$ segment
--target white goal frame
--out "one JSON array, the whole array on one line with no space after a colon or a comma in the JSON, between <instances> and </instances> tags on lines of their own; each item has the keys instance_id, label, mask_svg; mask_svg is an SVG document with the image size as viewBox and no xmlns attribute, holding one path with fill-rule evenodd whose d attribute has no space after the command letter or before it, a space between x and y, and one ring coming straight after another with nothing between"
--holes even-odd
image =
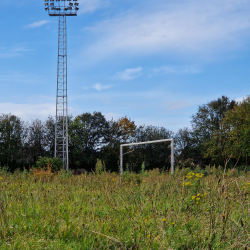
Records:
<instances>
[{"instance_id":1,"label":"white goal frame","mask_svg":"<svg viewBox=\"0 0 250 250\"><path fill-rule=\"evenodd\" d=\"M123 172L123 147L128 146L132 146L145 144L149 144L163 142L170 141L171 143L171 172L173 175L174 171L174 143L173 139L161 139L163 140L158 140L142 142L137 143L121 144L120 147L120 173L122 176Z\"/></svg>"}]
</instances>

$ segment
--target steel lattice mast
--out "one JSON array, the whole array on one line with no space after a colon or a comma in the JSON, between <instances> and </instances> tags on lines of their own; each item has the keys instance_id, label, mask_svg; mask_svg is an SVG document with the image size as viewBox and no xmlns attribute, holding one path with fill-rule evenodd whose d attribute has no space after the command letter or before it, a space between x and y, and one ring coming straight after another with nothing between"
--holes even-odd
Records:
<instances>
[{"instance_id":1,"label":"steel lattice mast","mask_svg":"<svg viewBox=\"0 0 250 250\"><path fill-rule=\"evenodd\" d=\"M66 28L66 16L59 16L58 37L58 51L57 74L57 86L56 109L56 113L55 136L55 157L62 159L67 170L68 170L68 121L67 116L68 118L67 105L67 51Z\"/></svg>"},{"instance_id":2,"label":"steel lattice mast","mask_svg":"<svg viewBox=\"0 0 250 250\"><path fill-rule=\"evenodd\" d=\"M64 0L45 0L45 9L49 14L51 16L59 16L58 35L58 50L57 73L57 85L56 108L56 112L55 135L55 152L54 156L63 160L65 169L69 171L68 148L68 115L67 92L67 43L66 20L66 16L76 16L79 9L77 0L67 0L67 2Z\"/></svg>"}]
</instances>

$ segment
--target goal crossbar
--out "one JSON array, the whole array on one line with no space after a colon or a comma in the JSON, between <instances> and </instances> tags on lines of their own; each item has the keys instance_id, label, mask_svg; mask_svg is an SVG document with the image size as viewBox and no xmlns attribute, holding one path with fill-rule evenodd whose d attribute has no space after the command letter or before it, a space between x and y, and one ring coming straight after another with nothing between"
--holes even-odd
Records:
<instances>
[{"instance_id":1,"label":"goal crossbar","mask_svg":"<svg viewBox=\"0 0 250 250\"><path fill-rule=\"evenodd\" d=\"M123 172L123 147L128 146L133 146L138 145L149 144L163 142L170 141L171 143L171 172L173 175L174 171L174 152L173 139L161 139L163 140L158 140L142 142L135 143L123 144L120 145L120 173L122 176Z\"/></svg>"}]
</instances>

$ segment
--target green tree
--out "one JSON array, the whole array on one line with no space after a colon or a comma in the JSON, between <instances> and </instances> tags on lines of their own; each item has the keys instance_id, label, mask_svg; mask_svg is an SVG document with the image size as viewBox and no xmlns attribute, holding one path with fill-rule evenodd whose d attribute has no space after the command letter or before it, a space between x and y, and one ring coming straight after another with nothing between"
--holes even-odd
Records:
<instances>
[{"instance_id":1,"label":"green tree","mask_svg":"<svg viewBox=\"0 0 250 250\"><path fill-rule=\"evenodd\" d=\"M24 136L24 123L17 116L9 114L4 114L0 115L0 158L1 166L9 166L10 170L13 170L17 168L21 168L22 164L23 154L22 155Z\"/></svg>"},{"instance_id":2,"label":"green tree","mask_svg":"<svg viewBox=\"0 0 250 250\"><path fill-rule=\"evenodd\" d=\"M250 153L250 97L248 97L233 107L235 108L226 112L226 113L222 123L223 126L228 128L227 135L227 143L232 146L231 147L232 154L232 158L234 158L236 162L235 165L239 162L240 157L246 158L249 157Z\"/></svg>"},{"instance_id":3,"label":"green tree","mask_svg":"<svg viewBox=\"0 0 250 250\"><path fill-rule=\"evenodd\" d=\"M108 138L109 124L106 120L104 116L99 112L94 112L93 114L89 113L85 113L76 117L70 125L70 132L69 151L72 168L84 168L87 170L94 170L97 159L102 157L100 155L103 148L108 142Z\"/></svg>"},{"instance_id":4,"label":"green tree","mask_svg":"<svg viewBox=\"0 0 250 250\"><path fill-rule=\"evenodd\" d=\"M45 137L45 126L44 124L41 120L37 119L30 124L27 124L26 129L26 137L24 145L25 158L25 162L29 164L30 165L34 165L38 159L39 156L45 156L46 154L46 149L47 147Z\"/></svg>"},{"instance_id":5,"label":"green tree","mask_svg":"<svg viewBox=\"0 0 250 250\"><path fill-rule=\"evenodd\" d=\"M114 171L118 171L118 167L120 163L119 161L120 151L120 144L127 142L132 142L134 138L136 127L135 122L125 116L121 118L116 121L113 120L109 121L108 142L108 144L103 148L102 153L102 159L105 163L106 167L107 170ZM126 149L123 150L126 152Z\"/></svg>"},{"instance_id":6,"label":"green tree","mask_svg":"<svg viewBox=\"0 0 250 250\"><path fill-rule=\"evenodd\" d=\"M45 145L46 155L48 155L48 157L54 157L55 141L55 119L53 117L49 116L45 122L44 126L44 130L45 136L44 134ZM69 117L69 124L71 121L72 117Z\"/></svg>"},{"instance_id":7,"label":"green tree","mask_svg":"<svg viewBox=\"0 0 250 250\"><path fill-rule=\"evenodd\" d=\"M187 128L179 129L178 132L174 134L175 152L175 156L176 160L180 163L185 163L186 161L195 162L196 164L201 163L196 161L198 152L197 153L196 141L194 137L193 136L194 134L192 130L186 127Z\"/></svg>"},{"instance_id":8,"label":"green tree","mask_svg":"<svg viewBox=\"0 0 250 250\"><path fill-rule=\"evenodd\" d=\"M143 161L147 170L155 168L160 168L158 169L166 168L166 169L170 168L171 158L171 150L169 142L164 142L162 143L149 144L141 145L137 145L126 149L129 151L134 151L130 153L125 155L124 156L124 164L126 167L126 162L129 166L130 170L140 172ZM173 132L163 127L149 126L140 126L136 129L133 137L133 141L138 142L152 141L154 140L169 139L173 137Z\"/></svg>"},{"instance_id":9,"label":"green tree","mask_svg":"<svg viewBox=\"0 0 250 250\"><path fill-rule=\"evenodd\" d=\"M195 115L192 116L191 125L192 123L193 132L192 136L194 139L194 143L193 145L196 149L196 156L195 154L196 161L201 161L206 164L211 164L211 159L207 153L209 149L210 144L209 143L213 136L213 134L219 134L223 130L222 125L222 120L225 116L225 113L229 110L233 109L236 103L234 100L230 100L227 96L222 96L222 97L203 105L199 106L198 111ZM205 161L204 156L207 156ZM220 158L219 162L223 160Z\"/></svg>"}]
</instances>

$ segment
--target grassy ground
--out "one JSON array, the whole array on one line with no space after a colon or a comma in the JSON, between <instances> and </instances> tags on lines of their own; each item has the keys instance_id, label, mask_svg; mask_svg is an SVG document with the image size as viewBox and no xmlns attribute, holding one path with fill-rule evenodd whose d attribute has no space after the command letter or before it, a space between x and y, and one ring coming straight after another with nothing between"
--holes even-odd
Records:
<instances>
[{"instance_id":1,"label":"grassy ground","mask_svg":"<svg viewBox=\"0 0 250 250\"><path fill-rule=\"evenodd\" d=\"M191 170L179 171L173 176L167 173L162 174L155 170L143 175L129 174L125 173L122 179L116 174L105 173L74 176L63 173L53 176L42 173L22 173L8 174L2 171L0 176L0 249L123 249L249 249L250 245L250 210L249 203L250 179L248 174L240 175L235 171L227 172L224 176L222 171L209 168L202 172L198 169L191 172Z\"/></svg>"}]
</instances>

